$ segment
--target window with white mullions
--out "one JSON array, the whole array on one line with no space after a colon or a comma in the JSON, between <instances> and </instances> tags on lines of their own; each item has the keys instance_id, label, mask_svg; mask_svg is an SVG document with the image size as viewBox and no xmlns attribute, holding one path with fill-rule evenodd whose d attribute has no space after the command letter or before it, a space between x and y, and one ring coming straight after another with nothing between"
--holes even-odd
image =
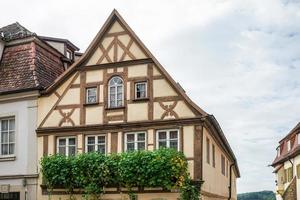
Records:
<instances>
[{"instance_id":1,"label":"window with white mullions","mask_svg":"<svg viewBox=\"0 0 300 200\"><path fill-rule=\"evenodd\" d=\"M125 151L133 151L138 150L136 151L145 150L146 142L146 133L144 132L137 132L133 133L126 133L125 136Z\"/></svg>"},{"instance_id":2,"label":"window with white mullions","mask_svg":"<svg viewBox=\"0 0 300 200\"><path fill-rule=\"evenodd\" d=\"M147 97L147 82L137 82L139 83L135 83L135 99L142 99Z\"/></svg>"},{"instance_id":3,"label":"window with white mullions","mask_svg":"<svg viewBox=\"0 0 300 200\"><path fill-rule=\"evenodd\" d=\"M161 130L157 131L157 147L160 148L171 148L175 149L179 151L179 130L175 129L176 130Z\"/></svg>"},{"instance_id":4,"label":"window with white mullions","mask_svg":"<svg viewBox=\"0 0 300 200\"><path fill-rule=\"evenodd\" d=\"M109 105L107 105L111 108L118 107L122 107L123 105L123 100L124 96L123 91L123 81L120 77L116 76L110 80L108 85L109 85L108 91L109 95L108 94L109 100Z\"/></svg>"},{"instance_id":5,"label":"window with white mullions","mask_svg":"<svg viewBox=\"0 0 300 200\"><path fill-rule=\"evenodd\" d=\"M96 135L92 136L86 136L86 152L97 152L101 153L106 154L106 136L104 135Z\"/></svg>"},{"instance_id":6,"label":"window with white mullions","mask_svg":"<svg viewBox=\"0 0 300 200\"><path fill-rule=\"evenodd\" d=\"M97 101L97 87L90 87L92 88L87 88L86 91L86 104L90 104L98 102Z\"/></svg>"},{"instance_id":7,"label":"window with white mullions","mask_svg":"<svg viewBox=\"0 0 300 200\"><path fill-rule=\"evenodd\" d=\"M5 119L0 119L0 156L7 156L14 155L15 153L15 119L13 118L9 118Z\"/></svg>"},{"instance_id":8,"label":"window with white mullions","mask_svg":"<svg viewBox=\"0 0 300 200\"><path fill-rule=\"evenodd\" d=\"M72 156L76 154L76 138L74 137L60 137L58 138L57 139L57 153L63 155L68 156Z\"/></svg>"}]
</instances>

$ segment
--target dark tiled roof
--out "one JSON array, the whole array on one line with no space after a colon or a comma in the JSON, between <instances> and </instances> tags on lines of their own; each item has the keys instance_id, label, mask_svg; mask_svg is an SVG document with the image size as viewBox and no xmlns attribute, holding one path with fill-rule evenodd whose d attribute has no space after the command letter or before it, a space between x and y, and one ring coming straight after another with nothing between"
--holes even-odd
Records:
<instances>
[{"instance_id":1,"label":"dark tiled roof","mask_svg":"<svg viewBox=\"0 0 300 200\"><path fill-rule=\"evenodd\" d=\"M20 39L32 36L35 36L36 34L30 31L21 25L17 22L12 24L11 24L4 27L0 28L0 35L1 35L3 40L5 41L9 41L13 40Z\"/></svg>"},{"instance_id":2,"label":"dark tiled roof","mask_svg":"<svg viewBox=\"0 0 300 200\"><path fill-rule=\"evenodd\" d=\"M50 85L64 70L62 61L61 61L60 57L56 56L33 42L12 46L5 47L4 51L0 65L0 94L13 93L19 91L23 91L39 89L44 89Z\"/></svg>"}]
</instances>

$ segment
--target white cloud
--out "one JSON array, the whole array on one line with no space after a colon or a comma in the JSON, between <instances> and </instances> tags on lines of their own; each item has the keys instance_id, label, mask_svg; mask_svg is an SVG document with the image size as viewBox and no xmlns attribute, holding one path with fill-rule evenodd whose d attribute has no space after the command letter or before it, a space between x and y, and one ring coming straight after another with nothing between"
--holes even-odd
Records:
<instances>
[{"instance_id":1,"label":"white cloud","mask_svg":"<svg viewBox=\"0 0 300 200\"><path fill-rule=\"evenodd\" d=\"M204 1L194 0L186 1L182 0L162 1L156 0L150 1L122 0L107 1L91 0L84 2L77 0L56 0L46 1L30 0L25 2L21 1L9 1L1 2L1 6L6 7L1 12L0 26L17 21L39 34L44 35L68 38L84 50L96 34L113 8L117 8L124 18L161 62L170 73L185 89L198 105L216 116L228 138L237 156L242 174L238 187L239 192L253 191L267 189L273 190L275 186L271 168L266 167L273 161L278 140L284 136L300 119L299 115L300 111L300 54L300 5L298 1L262 0L210 0Z\"/></svg>"}]
</instances>

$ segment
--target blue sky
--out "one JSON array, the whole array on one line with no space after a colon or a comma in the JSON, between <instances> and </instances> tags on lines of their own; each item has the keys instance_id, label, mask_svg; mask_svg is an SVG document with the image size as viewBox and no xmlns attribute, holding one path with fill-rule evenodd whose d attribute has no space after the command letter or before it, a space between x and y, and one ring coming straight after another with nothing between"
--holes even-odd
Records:
<instances>
[{"instance_id":1,"label":"blue sky","mask_svg":"<svg viewBox=\"0 0 300 200\"><path fill-rule=\"evenodd\" d=\"M224 131L238 159L242 177L238 182L238 191L243 192L263 190L275 190L275 181L272 168L268 167L276 155L275 149L280 139L288 133L300 120L300 1L292 0L202 0L191 0L187 1L181 0L164 1L156 0L148 1L128 0L124 1L118 0L107 1L91 0L87 1L69 0L61 0L41 1L37 0L19 1L12 0L1 2L1 7L6 8L1 11L0 27L18 21L30 30L40 35L67 38L76 44L84 51L98 31L112 10L116 8L146 45L174 78L179 82L193 100L208 113L215 115Z\"/></svg>"}]
</instances>

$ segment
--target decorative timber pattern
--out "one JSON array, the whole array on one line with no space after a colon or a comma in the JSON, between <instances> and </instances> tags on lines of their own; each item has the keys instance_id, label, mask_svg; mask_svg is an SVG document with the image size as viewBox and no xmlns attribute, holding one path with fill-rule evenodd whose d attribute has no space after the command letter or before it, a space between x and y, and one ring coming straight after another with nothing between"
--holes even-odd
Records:
<instances>
[{"instance_id":1,"label":"decorative timber pattern","mask_svg":"<svg viewBox=\"0 0 300 200\"><path fill-rule=\"evenodd\" d=\"M146 53L139 46L121 24L117 21L116 21L100 43L92 57L88 65L92 65L109 63L127 61L147 58Z\"/></svg>"}]
</instances>

